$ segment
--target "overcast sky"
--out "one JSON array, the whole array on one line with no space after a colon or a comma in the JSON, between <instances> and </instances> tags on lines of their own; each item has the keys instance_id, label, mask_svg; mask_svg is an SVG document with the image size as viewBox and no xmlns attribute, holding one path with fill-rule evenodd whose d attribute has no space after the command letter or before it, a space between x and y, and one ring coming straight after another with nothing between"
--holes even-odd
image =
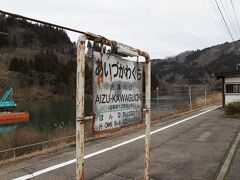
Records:
<instances>
[{"instance_id":1,"label":"overcast sky","mask_svg":"<svg viewBox=\"0 0 240 180\"><path fill-rule=\"evenodd\" d=\"M201 0L83 0L5 0L0 0L0 9L6 11L31 17L57 24L70 27L89 32L102 35L106 37L132 46L149 52L152 58L162 58L174 55L187 50L191 50L200 49L228 41L231 39L222 31L216 25ZM79 35L74 33L69 33L72 41L76 41ZM207 5L208 0L204 0Z\"/></svg>"}]
</instances>

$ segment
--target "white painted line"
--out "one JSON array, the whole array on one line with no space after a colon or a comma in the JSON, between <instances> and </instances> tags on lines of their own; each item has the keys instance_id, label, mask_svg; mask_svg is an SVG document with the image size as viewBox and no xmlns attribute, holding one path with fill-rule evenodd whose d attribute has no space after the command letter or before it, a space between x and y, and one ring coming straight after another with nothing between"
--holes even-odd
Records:
<instances>
[{"instance_id":1,"label":"white painted line","mask_svg":"<svg viewBox=\"0 0 240 180\"><path fill-rule=\"evenodd\" d=\"M74 163L76 162L76 159L72 159L72 160L67 161L41 170L33 173L16 178L13 180L26 180L40 175L46 173L60 168ZM84 159L87 159L111 150L133 142L143 138L146 136L144 135L142 135L137 137L123 142L112 146L101 150L84 156ZM195 115L179 121L169 125L163 127L153 131L149 134L154 134L156 133L164 130L182 123L189 120L207 113L220 107L222 106L220 105L218 106L213 106L209 108L209 109L205 111Z\"/></svg>"},{"instance_id":2,"label":"white painted line","mask_svg":"<svg viewBox=\"0 0 240 180\"><path fill-rule=\"evenodd\" d=\"M240 140L240 132L239 132L232 145L231 146L226 159L225 158L224 164L223 164L219 173L216 180L224 180L230 165L232 160L238 144Z\"/></svg>"},{"instance_id":3,"label":"white painted line","mask_svg":"<svg viewBox=\"0 0 240 180\"><path fill-rule=\"evenodd\" d=\"M214 107L215 106L209 106L211 107L207 107L199 110L201 112L208 110Z\"/></svg>"}]
</instances>

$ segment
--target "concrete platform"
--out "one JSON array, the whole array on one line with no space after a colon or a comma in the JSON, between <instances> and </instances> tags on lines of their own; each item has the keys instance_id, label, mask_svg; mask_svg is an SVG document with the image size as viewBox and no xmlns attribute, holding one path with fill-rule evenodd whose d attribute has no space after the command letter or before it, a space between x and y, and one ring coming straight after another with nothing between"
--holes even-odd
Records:
<instances>
[{"instance_id":1,"label":"concrete platform","mask_svg":"<svg viewBox=\"0 0 240 180\"><path fill-rule=\"evenodd\" d=\"M236 119L224 118L222 109L220 108L206 113L202 110L168 121L170 122L156 124L151 127L151 131L159 130L151 136L151 152L150 179L179 180L190 180L197 179L212 180L216 178L222 163L225 159L231 144L240 129L240 120ZM97 179L106 180L138 179L143 179L144 159L144 137L137 140L91 157L85 160L85 179ZM75 149L71 149L63 152L61 152L11 165L0 169L0 179L11 179L16 178L23 179L23 175L30 175L37 172L43 172L46 168L53 167L57 165L75 158ZM125 142L144 134L144 129L140 129L128 134L116 137L110 137L87 143L85 150L85 154L90 154L123 142ZM35 176L33 179L55 179L59 180L64 179L75 179L75 162L70 164ZM173 126L169 126L186 118L189 119ZM168 126L169 128L161 130L158 129ZM239 168L239 159L236 165ZM230 180L232 175L233 174L229 173ZM239 175L233 175L237 177L240 179ZM231 167L234 169L234 165Z\"/></svg>"}]
</instances>

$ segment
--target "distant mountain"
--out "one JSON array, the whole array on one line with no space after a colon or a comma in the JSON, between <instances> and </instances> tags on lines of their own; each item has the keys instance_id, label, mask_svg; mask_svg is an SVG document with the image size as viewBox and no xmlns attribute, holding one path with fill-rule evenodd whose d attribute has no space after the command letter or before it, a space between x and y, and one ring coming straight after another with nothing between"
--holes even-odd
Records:
<instances>
[{"instance_id":1,"label":"distant mountain","mask_svg":"<svg viewBox=\"0 0 240 180\"><path fill-rule=\"evenodd\" d=\"M235 70L237 63L240 63L240 40L232 43L226 43L211 47L200 50L192 51L186 51L176 56L163 59L154 59L152 65L152 74L158 78L168 83L179 84L183 85L186 84L207 84L210 86L214 86L218 83L213 75L217 72L228 71Z\"/></svg>"}]
</instances>

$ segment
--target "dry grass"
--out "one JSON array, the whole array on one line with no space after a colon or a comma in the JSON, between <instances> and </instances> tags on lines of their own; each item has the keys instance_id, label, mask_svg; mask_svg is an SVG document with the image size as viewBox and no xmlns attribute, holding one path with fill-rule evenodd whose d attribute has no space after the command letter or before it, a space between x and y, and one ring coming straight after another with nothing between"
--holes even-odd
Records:
<instances>
[{"instance_id":1,"label":"dry grass","mask_svg":"<svg viewBox=\"0 0 240 180\"><path fill-rule=\"evenodd\" d=\"M238 118L239 120L240 116L240 102L232 102L234 103L230 103L224 107L225 116L227 117Z\"/></svg>"},{"instance_id":2,"label":"dry grass","mask_svg":"<svg viewBox=\"0 0 240 180\"><path fill-rule=\"evenodd\" d=\"M6 149L21 146L28 144L30 144L38 142L41 140L45 140L46 138L44 134L37 131L31 128L27 127L23 127L13 131L15 132L6 133L0 136L0 139L1 149Z\"/></svg>"},{"instance_id":3,"label":"dry grass","mask_svg":"<svg viewBox=\"0 0 240 180\"><path fill-rule=\"evenodd\" d=\"M34 129L30 127L22 127L12 132L7 133L0 136L0 150L4 150L19 147L33 144L42 142L70 136L75 134L75 128L71 128L66 126L64 127L60 127L56 128L53 132L49 133L45 132L41 132ZM16 149L15 154L16 157L31 153L36 151L40 151L46 148L50 148L58 146L62 144L67 143L74 142L76 138L72 138L70 139L64 140L47 143L43 145L42 144ZM8 159L13 157L15 152L11 151L7 151L9 152L1 153L0 156L0 160Z\"/></svg>"},{"instance_id":4,"label":"dry grass","mask_svg":"<svg viewBox=\"0 0 240 180\"><path fill-rule=\"evenodd\" d=\"M205 103L205 97L203 96L197 97L193 103L193 107L196 108L202 107L206 105L213 104L220 103L222 100L222 94L220 93L214 93L209 95L208 94L206 104Z\"/></svg>"}]
</instances>

